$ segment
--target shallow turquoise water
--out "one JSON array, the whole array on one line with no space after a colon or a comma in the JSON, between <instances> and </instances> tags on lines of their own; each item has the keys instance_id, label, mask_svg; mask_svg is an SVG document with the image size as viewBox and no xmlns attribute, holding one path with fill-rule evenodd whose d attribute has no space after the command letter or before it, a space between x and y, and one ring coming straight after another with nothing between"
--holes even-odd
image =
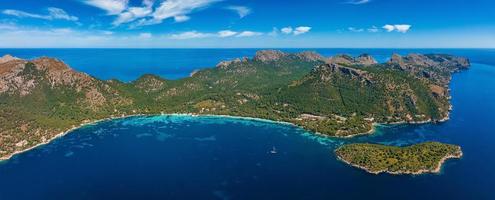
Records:
<instances>
[{"instance_id":1,"label":"shallow turquoise water","mask_svg":"<svg viewBox=\"0 0 495 200\"><path fill-rule=\"evenodd\" d=\"M0 199L359 199L381 199L385 198L408 199L495 199L493 192L495 181L495 160L493 155L495 148L495 66L490 65L495 57L489 50L459 50L458 54L473 55L477 60L484 59L484 64L473 64L472 69L456 74L451 84L454 109L448 122L437 124L415 125L380 126L376 134L349 139L336 139L322 138L295 127L267 122L216 117L164 116L134 117L103 122L81 128L46 145L16 156L10 160L0 163ZM332 152L337 147L345 143L358 142L370 142L402 146L425 141L438 141L461 145L465 156L459 160L451 160L446 163L441 174L413 176L371 175L361 170L350 167L336 160ZM377 55L385 60L388 51ZM278 154L269 153L274 146Z\"/></svg>"}]
</instances>

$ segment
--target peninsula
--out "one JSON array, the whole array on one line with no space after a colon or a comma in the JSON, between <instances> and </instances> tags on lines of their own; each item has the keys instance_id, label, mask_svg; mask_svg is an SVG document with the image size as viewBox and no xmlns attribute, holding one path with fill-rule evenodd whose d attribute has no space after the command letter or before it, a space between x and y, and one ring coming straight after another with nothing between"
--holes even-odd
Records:
<instances>
[{"instance_id":1,"label":"peninsula","mask_svg":"<svg viewBox=\"0 0 495 200\"><path fill-rule=\"evenodd\" d=\"M313 52L287 53L275 50L265 50L257 52L253 58L242 58L221 62L215 67L196 71L189 77L177 80L167 80L155 75L148 74L128 83L117 80L100 80L84 73L75 71L61 61L53 58L43 57L31 60L26 60L7 55L0 59L0 159L8 159L14 154L48 142L72 129L84 124L104 119L142 114L149 115L180 113L188 113L198 115L223 115L258 118L291 123L319 134L334 137L349 137L361 134L371 134L375 123L413 123L440 122L448 119L450 108L448 84L452 73L468 68L471 63L465 58L450 55L430 54L411 54L404 56L394 54L388 62L378 63L372 56L364 54L357 57L346 55L338 55L328 58Z\"/></svg>"}]
</instances>

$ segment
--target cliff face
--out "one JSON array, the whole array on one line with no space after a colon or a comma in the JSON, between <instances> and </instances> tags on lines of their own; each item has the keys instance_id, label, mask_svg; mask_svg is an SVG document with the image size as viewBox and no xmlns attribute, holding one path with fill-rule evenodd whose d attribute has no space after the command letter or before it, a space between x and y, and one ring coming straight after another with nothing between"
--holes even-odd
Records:
<instances>
[{"instance_id":1,"label":"cliff face","mask_svg":"<svg viewBox=\"0 0 495 200\"><path fill-rule=\"evenodd\" d=\"M371 55L367 54L362 54L355 59L356 60L358 64L367 65L373 65L378 63Z\"/></svg>"},{"instance_id":2,"label":"cliff face","mask_svg":"<svg viewBox=\"0 0 495 200\"><path fill-rule=\"evenodd\" d=\"M254 61L265 62L270 62L277 61L283 58L289 54L282 52L278 50L262 50L257 52L256 53L253 59Z\"/></svg>"},{"instance_id":3,"label":"cliff face","mask_svg":"<svg viewBox=\"0 0 495 200\"><path fill-rule=\"evenodd\" d=\"M370 74L368 72L358 69L350 67L346 67L338 64L330 63L331 64L326 64L318 66L316 66L312 72L312 74L314 74L318 76L321 81L328 81L334 77L335 75L342 76L343 76L350 79L355 79L366 82L367 83L371 83L372 78Z\"/></svg>"},{"instance_id":4,"label":"cliff face","mask_svg":"<svg viewBox=\"0 0 495 200\"><path fill-rule=\"evenodd\" d=\"M438 54L427 54L423 55L419 54L410 54L406 56L401 56L397 54L393 54L391 58L387 63L389 65L393 67L413 74L417 76L426 78L432 80L437 84L442 85L447 85L450 81L450 75L451 73L466 69L470 66L470 61L466 58L448 55Z\"/></svg>"},{"instance_id":5,"label":"cliff face","mask_svg":"<svg viewBox=\"0 0 495 200\"><path fill-rule=\"evenodd\" d=\"M337 55L330 57L327 61L327 63L339 64L352 65L357 65L368 66L372 65L377 64L377 61L371 56L367 54L362 54L357 57L353 57L349 55L343 54L339 55Z\"/></svg>"}]
</instances>

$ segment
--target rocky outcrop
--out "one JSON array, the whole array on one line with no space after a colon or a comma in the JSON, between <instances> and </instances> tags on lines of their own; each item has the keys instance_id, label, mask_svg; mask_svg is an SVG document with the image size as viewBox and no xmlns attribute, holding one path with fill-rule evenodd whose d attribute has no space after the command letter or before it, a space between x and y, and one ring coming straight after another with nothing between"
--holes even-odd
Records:
<instances>
[{"instance_id":1,"label":"rocky outcrop","mask_svg":"<svg viewBox=\"0 0 495 200\"><path fill-rule=\"evenodd\" d=\"M43 87L49 87L50 89L65 88L69 88L78 92L83 92L87 102L90 106L95 108L105 102L106 99L102 93L111 92L109 86L104 84L100 81L84 73L75 71L61 61L56 59L43 57L29 61L18 59L10 56L4 57L9 61L0 64L0 94L5 93L12 95L26 96L32 93L36 88Z\"/></svg>"},{"instance_id":2,"label":"rocky outcrop","mask_svg":"<svg viewBox=\"0 0 495 200\"><path fill-rule=\"evenodd\" d=\"M0 57L0 64L6 63L12 61L16 60L20 60L19 58L11 56L12 55L7 54L2 57Z\"/></svg>"},{"instance_id":3,"label":"rocky outcrop","mask_svg":"<svg viewBox=\"0 0 495 200\"><path fill-rule=\"evenodd\" d=\"M327 81L331 80L333 76L337 75L338 76L345 76L354 79L358 79L366 82L367 83L371 83L372 81L372 77L365 71L349 67L346 67L338 64L330 63L331 64L326 64L315 67L312 73L313 74L317 75L321 81Z\"/></svg>"},{"instance_id":4,"label":"rocky outcrop","mask_svg":"<svg viewBox=\"0 0 495 200\"><path fill-rule=\"evenodd\" d=\"M135 86L137 88L148 93L158 91L164 88L166 82L165 81L165 80L155 75L147 74L140 77L140 78L133 82L133 83Z\"/></svg>"},{"instance_id":5,"label":"rocky outcrop","mask_svg":"<svg viewBox=\"0 0 495 200\"><path fill-rule=\"evenodd\" d=\"M453 72L460 70L468 69L470 65L470 63L469 59L462 57L455 56L443 54L426 54L425 56L430 59L434 61L438 65L442 67L449 68Z\"/></svg>"},{"instance_id":6,"label":"rocky outcrop","mask_svg":"<svg viewBox=\"0 0 495 200\"><path fill-rule=\"evenodd\" d=\"M447 90L443 87L436 85L430 85L430 90L431 90L433 95L436 97L443 97L447 95L448 95Z\"/></svg>"},{"instance_id":7,"label":"rocky outcrop","mask_svg":"<svg viewBox=\"0 0 495 200\"><path fill-rule=\"evenodd\" d=\"M327 62L327 63L334 64L341 64L352 65L354 62L354 58L352 56L345 54L340 54L333 56L328 59Z\"/></svg>"},{"instance_id":8,"label":"rocky outcrop","mask_svg":"<svg viewBox=\"0 0 495 200\"><path fill-rule=\"evenodd\" d=\"M260 50L262 51L257 51L253 59L255 61L264 62L268 62L277 61L283 58L288 55L288 54L278 50Z\"/></svg>"},{"instance_id":9,"label":"rocky outcrop","mask_svg":"<svg viewBox=\"0 0 495 200\"><path fill-rule=\"evenodd\" d=\"M440 54L424 54L426 55L418 54L409 54L406 56L401 56L398 54L393 54L391 58L387 63L398 67L401 69L406 70L413 71L417 71L422 68L429 68L434 67L451 72L453 72L462 69L467 69L470 65L470 61L466 58Z\"/></svg>"},{"instance_id":10,"label":"rocky outcrop","mask_svg":"<svg viewBox=\"0 0 495 200\"><path fill-rule=\"evenodd\" d=\"M357 57L353 57L349 55L345 54L341 54L330 57L327 61L327 63L339 64L350 65L360 65L367 66L377 64L377 61L371 56L367 54L362 54Z\"/></svg>"},{"instance_id":11,"label":"rocky outcrop","mask_svg":"<svg viewBox=\"0 0 495 200\"><path fill-rule=\"evenodd\" d=\"M322 61L326 60L326 58L317 53L313 51L305 51L303 52L294 54L297 56L297 57L303 60L308 61Z\"/></svg>"},{"instance_id":12,"label":"rocky outcrop","mask_svg":"<svg viewBox=\"0 0 495 200\"><path fill-rule=\"evenodd\" d=\"M470 65L470 61L466 58L441 54L409 54L406 56L401 56L398 54L393 54L390 60L386 64L395 68L405 71L409 72L417 76L426 78L434 81L439 84L444 85L448 84L450 80L450 76L449 74L460 70L467 69Z\"/></svg>"},{"instance_id":13,"label":"rocky outcrop","mask_svg":"<svg viewBox=\"0 0 495 200\"><path fill-rule=\"evenodd\" d=\"M365 65L372 65L377 64L377 62L371 55L367 54L362 54L356 58L354 59L356 60L358 64Z\"/></svg>"},{"instance_id":14,"label":"rocky outcrop","mask_svg":"<svg viewBox=\"0 0 495 200\"><path fill-rule=\"evenodd\" d=\"M262 51L257 51L255 55L252 60L258 62L267 63L271 62L275 62L285 58L290 59L299 60L307 62L311 62L324 61L327 59L316 52L310 51L306 51L299 53L285 53L281 51L277 50L260 50ZM238 58L233 60L227 61L222 61L215 66L218 68L226 69L233 65L236 65L244 63L247 63L251 60L246 57L241 57L243 58Z\"/></svg>"},{"instance_id":15,"label":"rocky outcrop","mask_svg":"<svg viewBox=\"0 0 495 200\"><path fill-rule=\"evenodd\" d=\"M216 67L218 68L222 68L224 69L229 67L230 65L235 64L245 63L248 62L248 58L246 57L242 57L244 58L237 58L233 60L229 61L223 61L217 64Z\"/></svg>"}]
</instances>

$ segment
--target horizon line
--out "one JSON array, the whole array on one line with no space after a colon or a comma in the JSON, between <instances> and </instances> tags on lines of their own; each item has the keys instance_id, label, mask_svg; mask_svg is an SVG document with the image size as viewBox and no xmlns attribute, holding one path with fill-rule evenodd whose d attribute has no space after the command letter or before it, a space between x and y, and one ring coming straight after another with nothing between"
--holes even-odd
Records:
<instances>
[{"instance_id":1,"label":"horizon line","mask_svg":"<svg viewBox=\"0 0 495 200\"><path fill-rule=\"evenodd\" d=\"M491 50L491 49L495 50L495 47L0 47L0 49L158 49L156 50L163 49L478 49Z\"/></svg>"}]
</instances>

